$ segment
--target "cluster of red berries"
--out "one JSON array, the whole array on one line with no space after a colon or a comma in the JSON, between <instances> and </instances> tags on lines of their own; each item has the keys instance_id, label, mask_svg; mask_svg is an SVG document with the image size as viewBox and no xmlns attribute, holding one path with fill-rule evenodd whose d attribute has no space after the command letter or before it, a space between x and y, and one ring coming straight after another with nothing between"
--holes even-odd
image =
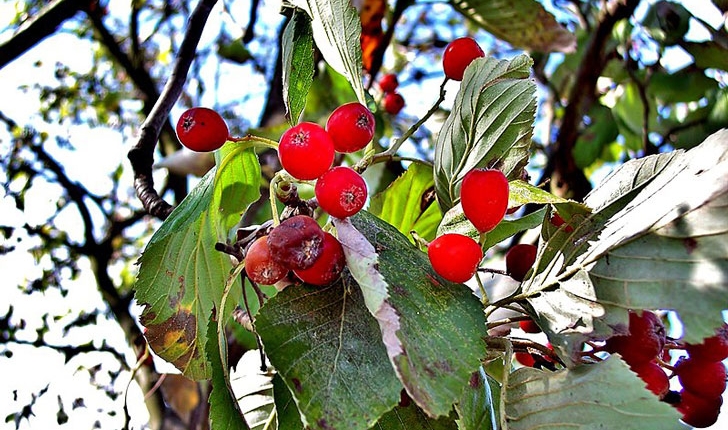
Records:
<instances>
[{"instance_id":1,"label":"cluster of red berries","mask_svg":"<svg viewBox=\"0 0 728 430\"><path fill-rule=\"evenodd\" d=\"M322 286L329 285L338 279L346 264L343 249L339 241L330 233L323 230L313 218L305 215L297 215L283 221L266 235L257 239L248 247L245 257L245 266L246 274L251 281L266 285L272 285L286 277L290 271L303 282L313 285Z\"/></svg>"},{"instance_id":2,"label":"cluster of red berries","mask_svg":"<svg viewBox=\"0 0 728 430\"><path fill-rule=\"evenodd\" d=\"M465 216L481 234L492 230L504 217L508 206L509 190L508 180L500 170L492 169L476 168L466 173L462 182L460 194L461 205ZM470 279L475 273L483 257L482 249L479 243L467 236L457 233L447 233L438 237L428 245L428 256L433 269L444 278L452 282L464 282Z\"/></svg>"},{"instance_id":3,"label":"cluster of red berries","mask_svg":"<svg viewBox=\"0 0 728 430\"><path fill-rule=\"evenodd\" d=\"M405 105L405 101L402 95L396 91L399 85L397 77L395 74L389 73L391 74L385 74L378 82L380 88L384 96L382 100L382 105L385 111L391 115L397 115L402 110Z\"/></svg>"},{"instance_id":4,"label":"cluster of red berries","mask_svg":"<svg viewBox=\"0 0 728 430\"><path fill-rule=\"evenodd\" d=\"M691 426L701 428L708 427L716 422L722 403L722 394L726 388L726 369L721 360L728 358L728 325L724 324L715 335L705 340L700 344L686 344L685 349L688 354L687 358L681 358L674 366L672 375L677 377L682 387L680 392L669 391L669 378L662 365L669 362L669 349L664 349L667 342L665 326L655 313L645 310L640 314L631 310L629 316L629 334L614 336L606 340L602 350L612 353L618 353L634 372L644 381L647 388L663 400L675 406L682 415L683 421Z\"/></svg>"}]
</instances>

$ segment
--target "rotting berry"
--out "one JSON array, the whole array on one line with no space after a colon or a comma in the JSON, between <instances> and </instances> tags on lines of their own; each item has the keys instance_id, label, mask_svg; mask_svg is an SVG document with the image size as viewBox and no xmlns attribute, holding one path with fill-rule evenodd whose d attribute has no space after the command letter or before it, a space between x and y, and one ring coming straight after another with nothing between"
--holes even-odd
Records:
<instances>
[{"instance_id":1,"label":"rotting berry","mask_svg":"<svg viewBox=\"0 0 728 430\"><path fill-rule=\"evenodd\" d=\"M530 244L516 244L508 250L505 256L506 270L509 276L510 276L517 281L522 282L529 270L533 267L537 253L537 246Z\"/></svg>"},{"instance_id":2,"label":"rotting berry","mask_svg":"<svg viewBox=\"0 0 728 430\"><path fill-rule=\"evenodd\" d=\"M604 350L611 353L619 353L624 361L631 366L651 361L661 352L665 344L666 338L666 330L660 318L654 313L645 309L641 314L633 311L629 312L629 335L618 335L607 339L604 346Z\"/></svg>"},{"instance_id":3,"label":"rotting berry","mask_svg":"<svg viewBox=\"0 0 728 430\"><path fill-rule=\"evenodd\" d=\"M396 92L393 92L386 95L383 100L383 106L385 111L391 115L396 115L403 109L405 105L405 101L402 95Z\"/></svg>"},{"instance_id":4,"label":"rotting berry","mask_svg":"<svg viewBox=\"0 0 728 430\"><path fill-rule=\"evenodd\" d=\"M333 111L327 120L326 129L333 142L336 151L344 153L349 153L357 151L363 148L372 140L375 130L375 118L369 109L360 103L356 102L352 102L340 106Z\"/></svg>"},{"instance_id":5,"label":"rotting berry","mask_svg":"<svg viewBox=\"0 0 728 430\"><path fill-rule=\"evenodd\" d=\"M176 127L176 131L178 138L183 145L191 150L198 152L209 152L219 149L227 140L229 136L229 131L226 123L222 117L215 111L211 109L203 107L196 107L186 110L179 118Z\"/></svg>"},{"instance_id":6,"label":"rotting berry","mask_svg":"<svg viewBox=\"0 0 728 430\"><path fill-rule=\"evenodd\" d=\"M344 166L337 166L326 172L318 179L314 189L319 206L330 215L337 218L345 218L353 215L362 209L367 199L367 190L366 183L361 175L351 168Z\"/></svg>"},{"instance_id":7,"label":"rotting berry","mask_svg":"<svg viewBox=\"0 0 728 430\"><path fill-rule=\"evenodd\" d=\"M324 236L322 252L320 256L310 268L302 270L294 270L294 274L305 283L318 286L325 286L331 284L339 278L346 264L343 248L338 240L330 233L324 231Z\"/></svg>"},{"instance_id":8,"label":"rotting berry","mask_svg":"<svg viewBox=\"0 0 728 430\"><path fill-rule=\"evenodd\" d=\"M721 361L705 361L691 357L685 359L681 359L676 363L674 372L683 388L688 391L696 395L707 398L716 397L720 397L726 388L726 369L724 365Z\"/></svg>"},{"instance_id":9,"label":"rotting berry","mask_svg":"<svg viewBox=\"0 0 728 430\"><path fill-rule=\"evenodd\" d=\"M700 344L687 344L685 349L692 358L700 359L706 361L722 361L728 358L728 324L725 323L716 330L716 334L703 340Z\"/></svg>"},{"instance_id":10,"label":"rotting berry","mask_svg":"<svg viewBox=\"0 0 728 430\"><path fill-rule=\"evenodd\" d=\"M461 204L464 214L480 233L491 231L504 217L508 206L509 192L509 182L501 170L477 168L466 173L463 178L460 193Z\"/></svg>"},{"instance_id":11,"label":"rotting berry","mask_svg":"<svg viewBox=\"0 0 728 430\"><path fill-rule=\"evenodd\" d=\"M441 276L447 280L453 282L462 283L473 277L477 270L479 264L483 257L483 253L479 244L474 240L467 236L455 233L447 233L438 237L429 244L428 249L428 256L433 269Z\"/></svg>"},{"instance_id":12,"label":"rotting berry","mask_svg":"<svg viewBox=\"0 0 728 430\"><path fill-rule=\"evenodd\" d=\"M287 130L281 137L278 149L278 154L282 167L293 177L300 180L312 180L317 178L331 167L335 154L333 141L324 128L315 123L303 122Z\"/></svg>"},{"instance_id":13,"label":"rotting berry","mask_svg":"<svg viewBox=\"0 0 728 430\"><path fill-rule=\"evenodd\" d=\"M484 52L477 42L472 37L461 37L450 42L445 49L442 60L443 64L443 71L448 78L457 81L462 81L464 74L466 68L477 58L486 56Z\"/></svg>"},{"instance_id":14,"label":"rotting berry","mask_svg":"<svg viewBox=\"0 0 728 430\"><path fill-rule=\"evenodd\" d=\"M305 215L296 215L285 220L270 231L267 241L274 259L280 264L287 268L294 270L300 270L312 267L323 252L324 232L313 218Z\"/></svg>"},{"instance_id":15,"label":"rotting berry","mask_svg":"<svg viewBox=\"0 0 728 430\"><path fill-rule=\"evenodd\" d=\"M284 278L288 272L285 267L273 259L270 249L268 245L267 236L262 236L254 241L249 247L246 253L245 260L245 268L247 276L250 280L259 284L268 285L274 284Z\"/></svg>"},{"instance_id":16,"label":"rotting berry","mask_svg":"<svg viewBox=\"0 0 728 430\"><path fill-rule=\"evenodd\" d=\"M381 90L385 93L392 93L398 88L399 84L398 79L396 75L392 73L386 74L380 79L378 83Z\"/></svg>"}]
</instances>

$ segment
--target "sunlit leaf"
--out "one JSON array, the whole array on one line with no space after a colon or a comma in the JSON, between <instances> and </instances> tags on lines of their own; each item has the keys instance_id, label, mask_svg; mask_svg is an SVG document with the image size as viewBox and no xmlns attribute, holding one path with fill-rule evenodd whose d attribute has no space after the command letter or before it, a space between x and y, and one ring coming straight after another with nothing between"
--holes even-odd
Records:
<instances>
[{"instance_id":1,"label":"sunlit leaf","mask_svg":"<svg viewBox=\"0 0 728 430\"><path fill-rule=\"evenodd\" d=\"M594 364L584 364L576 367L555 372L547 372L528 367L521 368L510 374L506 396L506 409L508 428L512 430L542 429L546 430L610 428L645 430L681 429L678 412L645 388L644 384L618 357L611 357L605 361Z\"/></svg>"},{"instance_id":2,"label":"sunlit leaf","mask_svg":"<svg viewBox=\"0 0 728 430\"><path fill-rule=\"evenodd\" d=\"M520 178L522 170L528 161L535 110L535 84L528 79L532 62L529 57L522 55L509 61L505 60L500 61L490 57L477 59L467 68L453 107L438 136L434 159L435 187L439 203L444 212L458 203L460 185L465 174L476 167L497 167L511 180Z\"/></svg>"},{"instance_id":3,"label":"sunlit leaf","mask_svg":"<svg viewBox=\"0 0 728 430\"><path fill-rule=\"evenodd\" d=\"M466 17L498 38L507 42L515 47L537 52L572 52L576 47L576 37L562 25L538 2L534 0L450 0L451 4Z\"/></svg>"},{"instance_id":4,"label":"sunlit leaf","mask_svg":"<svg viewBox=\"0 0 728 430\"><path fill-rule=\"evenodd\" d=\"M287 110L286 117L291 125L296 125L305 107L308 94L314 74L313 40L310 19L302 12L296 11L284 31L282 38L283 88L283 97Z\"/></svg>"}]
</instances>

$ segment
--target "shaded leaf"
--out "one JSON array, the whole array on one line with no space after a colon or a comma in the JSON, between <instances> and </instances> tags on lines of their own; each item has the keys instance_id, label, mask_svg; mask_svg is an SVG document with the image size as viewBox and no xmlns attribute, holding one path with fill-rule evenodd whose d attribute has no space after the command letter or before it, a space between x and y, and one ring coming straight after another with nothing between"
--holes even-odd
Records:
<instances>
[{"instance_id":1,"label":"shaded leaf","mask_svg":"<svg viewBox=\"0 0 728 430\"><path fill-rule=\"evenodd\" d=\"M539 2L532 0L451 0L450 2L456 10L496 37L509 43L515 47L537 52L573 52L576 48L576 37L557 21Z\"/></svg>"},{"instance_id":2,"label":"shaded leaf","mask_svg":"<svg viewBox=\"0 0 728 430\"><path fill-rule=\"evenodd\" d=\"M306 100L314 75L313 39L310 20L303 12L295 11L292 18L285 28L282 38L283 90L283 97L287 111L286 115L288 122L292 125L297 124L306 104Z\"/></svg>"},{"instance_id":3,"label":"shaded leaf","mask_svg":"<svg viewBox=\"0 0 728 430\"><path fill-rule=\"evenodd\" d=\"M605 146L615 141L619 134L619 130L615 122L610 109L601 104L597 104L592 107L589 115L590 119L590 124L586 128L579 136L572 151L575 162L579 168L585 168L589 166L599 159Z\"/></svg>"},{"instance_id":4,"label":"shaded leaf","mask_svg":"<svg viewBox=\"0 0 728 430\"><path fill-rule=\"evenodd\" d=\"M480 358L486 353L482 338L485 327L485 318L481 304L467 286L447 282L435 274L426 255L414 246L395 228L363 210L349 220L337 220L336 227L352 272L363 292L367 307L380 324L383 340L394 369L411 398L431 417L448 415L458 399L472 372L478 368Z\"/></svg>"},{"instance_id":5,"label":"shaded leaf","mask_svg":"<svg viewBox=\"0 0 728 430\"><path fill-rule=\"evenodd\" d=\"M373 430L457 430L458 428L453 417L443 417L435 419L428 417L414 402L410 402L405 406L399 405L392 410L383 415L376 425L370 428Z\"/></svg>"},{"instance_id":6,"label":"shaded leaf","mask_svg":"<svg viewBox=\"0 0 728 430\"><path fill-rule=\"evenodd\" d=\"M361 429L373 425L381 415L398 403L401 386L388 362L377 323L368 313L361 292L350 277L345 276L338 282L325 288L302 285L289 286L272 298L260 309L255 324L265 347L265 352L291 392L300 411L304 423L313 428Z\"/></svg>"},{"instance_id":7,"label":"shaded leaf","mask_svg":"<svg viewBox=\"0 0 728 430\"><path fill-rule=\"evenodd\" d=\"M276 412L277 430L303 430L304 428L300 418L300 414L290 391L281 377L277 372L273 378L273 390Z\"/></svg>"},{"instance_id":8,"label":"shaded leaf","mask_svg":"<svg viewBox=\"0 0 728 430\"><path fill-rule=\"evenodd\" d=\"M712 68L722 70L728 70L728 50L718 43L711 41L707 41L699 43L695 42L685 41L682 46L693 56L696 65L701 68L706 69Z\"/></svg>"},{"instance_id":9,"label":"shaded leaf","mask_svg":"<svg viewBox=\"0 0 728 430\"><path fill-rule=\"evenodd\" d=\"M431 167L420 163L412 163L402 175L395 180L382 192L372 197L368 211L394 226L402 233L409 236L410 231L415 231L426 240L434 239L437 227L442 217L438 206L434 200L434 181Z\"/></svg>"},{"instance_id":10,"label":"shaded leaf","mask_svg":"<svg viewBox=\"0 0 728 430\"><path fill-rule=\"evenodd\" d=\"M462 395L460 400L456 406L458 417L458 428L461 430L493 430L498 429L499 416L497 407L500 396L500 385L491 377L485 371L482 367L470 376L471 378Z\"/></svg>"},{"instance_id":11,"label":"shaded leaf","mask_svg":"<svg viewBox=\"0 0 728 430\"><path fill-rule=\"evenodd\" d=\"M460 186L464 175L475 167L498 167L510 180L520 178L522 170L528 161L535 110L535 85L529 78L532 60L523 54L509 61L490 58L478 58L467 69L451 111L438 136L434 157L435 187L439 203L443 211L447 211L458 202Z\"/></svg>"},{"instance_id":12,"label":"shaded leaf","mask_svg":"<svg viewBox=\"0 0 728 430\"><path fill-rule=\"evenodd\" d=\"M659 401L658 397L646 389L643 382L617 357L611 357L603 362L583 365L554 372L546 372L528 367L521 368L510 374L506 396L506 409L508 428L512 430L539 429L558 429L571 428L578 429L611 428L642 430L651 429L679 429L684 428L679 421L679 414L676 409L666 403Z\"/></svg>"}]
</instances>

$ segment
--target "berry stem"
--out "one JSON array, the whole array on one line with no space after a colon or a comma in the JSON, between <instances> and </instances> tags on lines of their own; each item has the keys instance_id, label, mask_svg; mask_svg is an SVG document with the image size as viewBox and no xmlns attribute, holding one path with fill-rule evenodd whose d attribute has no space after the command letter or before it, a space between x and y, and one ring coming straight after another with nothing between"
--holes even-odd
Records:
<instances>
[{"instance_id":1,"label":"berry stem","mask_svg":"<svg viewBox=\"0 0 728 430\"><path fill-rule=\"evenodd\" d=\"M249 142L253 143L249 146L262 146L268 148L278 150L278 142L274 140L258 136L247 134L246 136L240 137L236 137L230 136L229 140L233 142L239 143L243 142L244 143ZM245 145L244 144L245 148L250 147Z\"/></svg>"},{"instance_id":2,"label":"berry stem","mask_svg":"<svg viewBox=\"0 0 728 430\"><path fill-rule=\"evenodd\" d=\"M475 277L476 281L482 296L481 298L481 302L484 306L488 306L489 300L489 299L488 295L480 278L476 270Z\"/></svg>"},{"instance_id":3,"label":"berry stem","mask_svg":"<svg viewBox=\"0 0 728 430\"><path fill-rule=\"evenodd\" d=\"M487 330L489 330L500 326L514 323L522 321L526 321L531 319L531 317L526 315L521 316L517 316L506 318L499 320L487 323Z\"/></svg>"}]
</instances>

